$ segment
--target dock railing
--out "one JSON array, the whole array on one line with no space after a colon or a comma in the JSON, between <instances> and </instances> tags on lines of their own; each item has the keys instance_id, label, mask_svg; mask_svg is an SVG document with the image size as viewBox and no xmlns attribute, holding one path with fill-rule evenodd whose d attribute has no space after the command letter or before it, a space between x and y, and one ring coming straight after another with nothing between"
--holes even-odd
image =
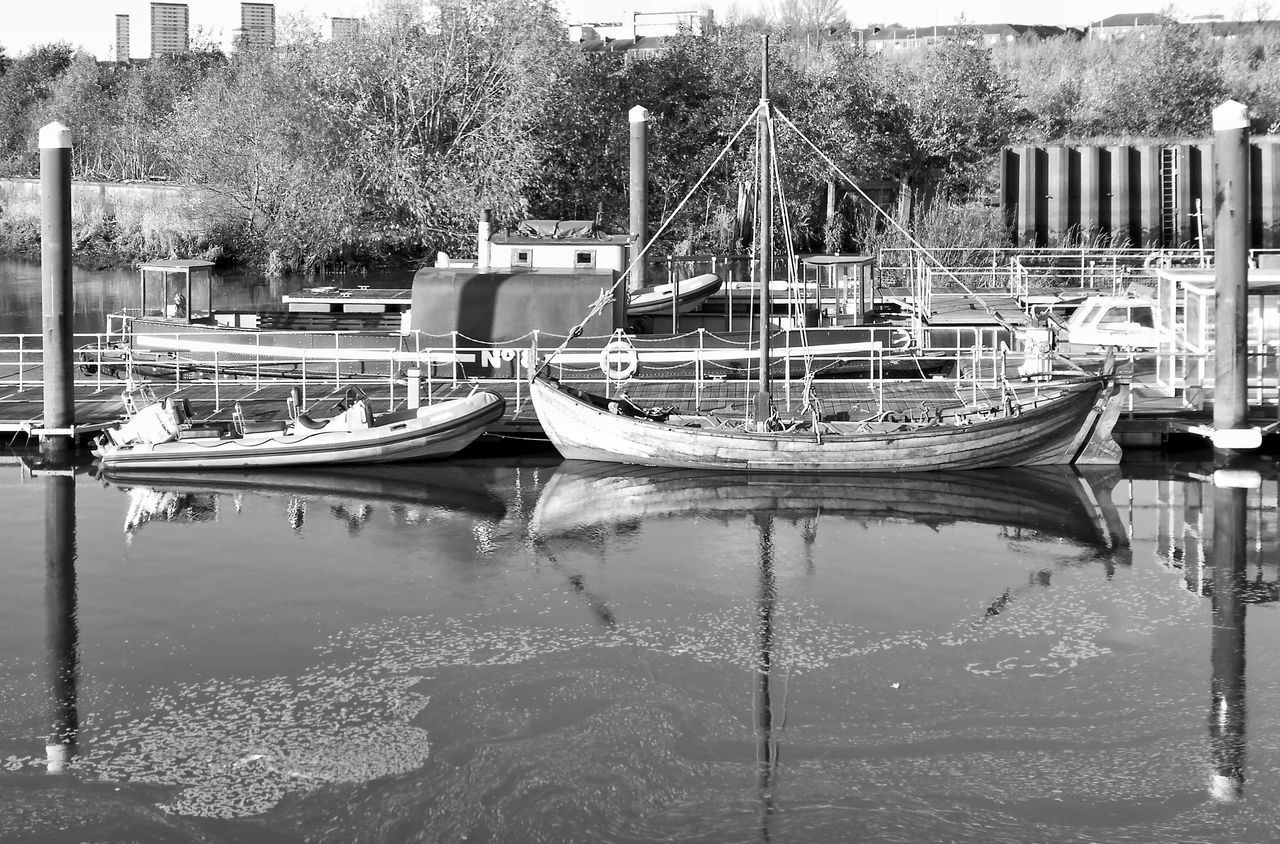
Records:
<instances>
[{"instance_id":1,"label":"dock railing","mask_svg":"<svg viewBox=\"0 0 1280 844\"><path fill-rule=\"evenodd\" d=\"M366 389L383 408L402 407L409 395L407 372L417 370L421 400L429 403L479 386L498 389L508 399L511 414L533 418L526 381L531 364L560 344L559 335L533 334L514 344L476 344L455 333L447 338L411 334L398 339L396 346L380 349L345 347L331 338L324 349L283 349L253 344L240 349L127 353L105 334L78 334L74 379L78 400L116 406L127 381L147 381L162 395L185 392L217 412L227 412L235 402L280 395L283 384L299 388L304 408L355 385ZM792 413L805 407L815 395L852 386L882 404L896 382L918 382L925 378L976 404L1006 378L1013 382L1023 354L1011 349L999 329L967 327L955 330L950 342L916 350L917 361L943 360L949 365L932 374L922 371L912 377L891 377L889 363L903 361L882 349L859 354L863 369L856 375L805 377L832 365L847 365L851 356L811 355L798 346L783 349L775 363L779 407ZM667 385L699 409L747 401L754 386L750 364L728 367L709 345L688 350L688 365L668 371L655 363L629 387ZM1154 355L1136 353L1138 395L1168 399L1171 410L1192 406L1212 396L1209 359L1201 350L1180 349L1157 380ZM39 334L0 335L0 421L14 421L4 407L38 406L43 385L43 351ZM1248 392L1251 407L1280 409L1280 356L1272 343L1250 344ZM600 371L598 349L574 351L553 363L555 372L589 390L617 389ZM1035 380L1018 389L1037 389Z\"/></svg>"}]
</instances>

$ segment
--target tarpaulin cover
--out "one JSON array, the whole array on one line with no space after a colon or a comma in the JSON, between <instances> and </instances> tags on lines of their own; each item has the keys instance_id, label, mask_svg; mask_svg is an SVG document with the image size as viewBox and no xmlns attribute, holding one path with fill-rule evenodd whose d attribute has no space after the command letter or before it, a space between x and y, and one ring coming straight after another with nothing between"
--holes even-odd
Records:
<instances>
[{"instance_id":1,"label":"tarpaulin cover","mask_svg":"<svg viewBox=\"0 0 1280 844\"><path fill-rule=\"evenodd\" d=\"M532 237L555 238L593 238L597 233L594 221L588 220L537 220L529 219L519 223L516 230L518 234Z\"/></svg>"},{"instance_id":2,"label":"tarpaulin cover","mask_svg":"<svg viewBox=\"0 0 1280 844\"><path fill-rule=\"evenodd\" d=\"M446 334L454 330L476 342L505 342L523 337L534 330L564 335L586 316L602 289L611 288L616 278L612 270L571 270L436 268L419 269L414 278L410 329L433 334ZM614 307L608 305L583 328L586 335L608 335L614 328Z\"/></svg>"}]
</instances>

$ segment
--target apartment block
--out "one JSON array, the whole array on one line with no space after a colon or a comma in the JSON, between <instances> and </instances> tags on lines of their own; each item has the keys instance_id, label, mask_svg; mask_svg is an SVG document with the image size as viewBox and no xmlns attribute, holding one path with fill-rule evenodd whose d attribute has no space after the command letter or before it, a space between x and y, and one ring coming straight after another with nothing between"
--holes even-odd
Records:
<instances>
[{"instance_id":1,"label":"apartment block","mask_svg":"<svg viewBox=\"0 0 1280 844\"><path fill-rule=\"evenodd\" d=\"M115 19L115 53L114 57L116 61L125 62L129 61L131 55L130 28L130 16L125 14L116 14Z\"/></svg>"},{"instance_id":2,"label":"apartment block","mask_svg":"<svg viewBox=\"0 0 1280 844\"><path fill-rule=\"evenodd\" d=\"M234 42L237 49L272 49L275 45L275 5L268 3L241 2L240 6L241 16L240 27L234 32Z\"/></svg>"},{"instance_id":3,"label":"apartment block","mask_svg":"<svg viewBox=\"0 0 1280 844\"><path fill-rule=\"evenodd\" d=\"M184 52L189 49L189 14L188 5L184 3L151 2L150 6L151 14L151 53L153 57L158 55Z\"/></svg>"},{"instance_id":4,"label":"apartment block","mask_svg":"<svg viewBox=\"0 0 1280 844\"><path fill-rule=\"evenodd\" d=\"M338 40L353 39L358 36L361 22L359 18L343 17L331 17L331 39Z\"/></svg>"}]
</instances>

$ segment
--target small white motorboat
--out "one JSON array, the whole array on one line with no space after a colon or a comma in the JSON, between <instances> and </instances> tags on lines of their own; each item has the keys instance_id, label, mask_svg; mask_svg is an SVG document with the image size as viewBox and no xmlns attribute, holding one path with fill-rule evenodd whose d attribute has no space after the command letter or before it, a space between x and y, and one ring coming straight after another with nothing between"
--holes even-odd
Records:
<instances>
[{"instance_id":1,"label":"small white motorboat","mask_svg":"<svg viewBox=\"0 0 1280 844\"><path fill-rule=\"evenodd\" d=\"M134 409L130 418L106 430L93 451L105 470L278 467L354 463L375 463L451 456L471 443L504 414L505 400L491 391L476 391L466 397L383 414L374 414L368 397L353 388L339 406L339 412L331 418L317 420L298 410L296 401L291 396L289 420L274 422L246 422L238 403L231 423L196 423L185 400L156 400L148 393L140 400L126 393L126 406Z\"/></svg>"},{"instance_id":2,"label":"small white motorboat","mask_svg":"<svg viewBox=\"0 0 1280 844\"><path fill-rule=\"evenodd\" d=\"M722 282L719 277L710 272L675 282L647 286L635 291L628 298L627 313L630 317L651 314L670 314L673 308L679 313L686 313L695 309L707 298L719 290Z\"/></svg>"}]
</instances>

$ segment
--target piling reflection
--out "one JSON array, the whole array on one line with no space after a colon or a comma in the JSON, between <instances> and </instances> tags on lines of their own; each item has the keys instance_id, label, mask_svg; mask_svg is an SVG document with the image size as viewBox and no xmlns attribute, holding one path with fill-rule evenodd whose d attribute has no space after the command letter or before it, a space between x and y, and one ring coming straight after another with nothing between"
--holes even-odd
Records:
<instances>
[{"instance_id":1,"label":"piling reflection","mask_svg":"<svg viewBox=\"0 0 1280 844\"><path fill-rule=\"evenodd\" d=\"M1218 801L1231 802L1242 797L1245 778L1245 621L1247 596L1246 567L1247 529L1246 524L1248 491L1244 488L1214 486L1213 493L1212 600L1211 662L1212 666L1211 703L1209 721L1213 768L1210 793Z\"/></svg>"},{"instance_id":2,"label":"piling reflection","mask_svg":"<svg viewBox=\"0 0 1280 844\"><path fill-rule=\"evenodd\" d=\"M76 489L73 469L46 468L42 470L44 487L48 686L50 732L46 745L46 768L49 773L62 773L77 751L79 728L77 692L79 668L79 634L77 616L76 549Z\"/></svg>"},{"instance_id":3,"label":"piling reflection","mask_svg":"<svg viewBox=\"0 0 1280 844\"><path fill-rule=\"evenodd\" d=\"M1280 478L1274 465L1255 461L1246 470L1174 472L1172 477L1158 479L1156 561L1181 572L1184 588L1209 600L1211 616L1210 653L1211 674L1208 720L1211 769L1208 792L1215 801L1229 803L1244 798L1246 778L1246 620L1248 607L1280 601L1280 569L1269 552L1280 535L1280 526L1274 516L1280 500Z\"/></svg>"}]
</instances>

